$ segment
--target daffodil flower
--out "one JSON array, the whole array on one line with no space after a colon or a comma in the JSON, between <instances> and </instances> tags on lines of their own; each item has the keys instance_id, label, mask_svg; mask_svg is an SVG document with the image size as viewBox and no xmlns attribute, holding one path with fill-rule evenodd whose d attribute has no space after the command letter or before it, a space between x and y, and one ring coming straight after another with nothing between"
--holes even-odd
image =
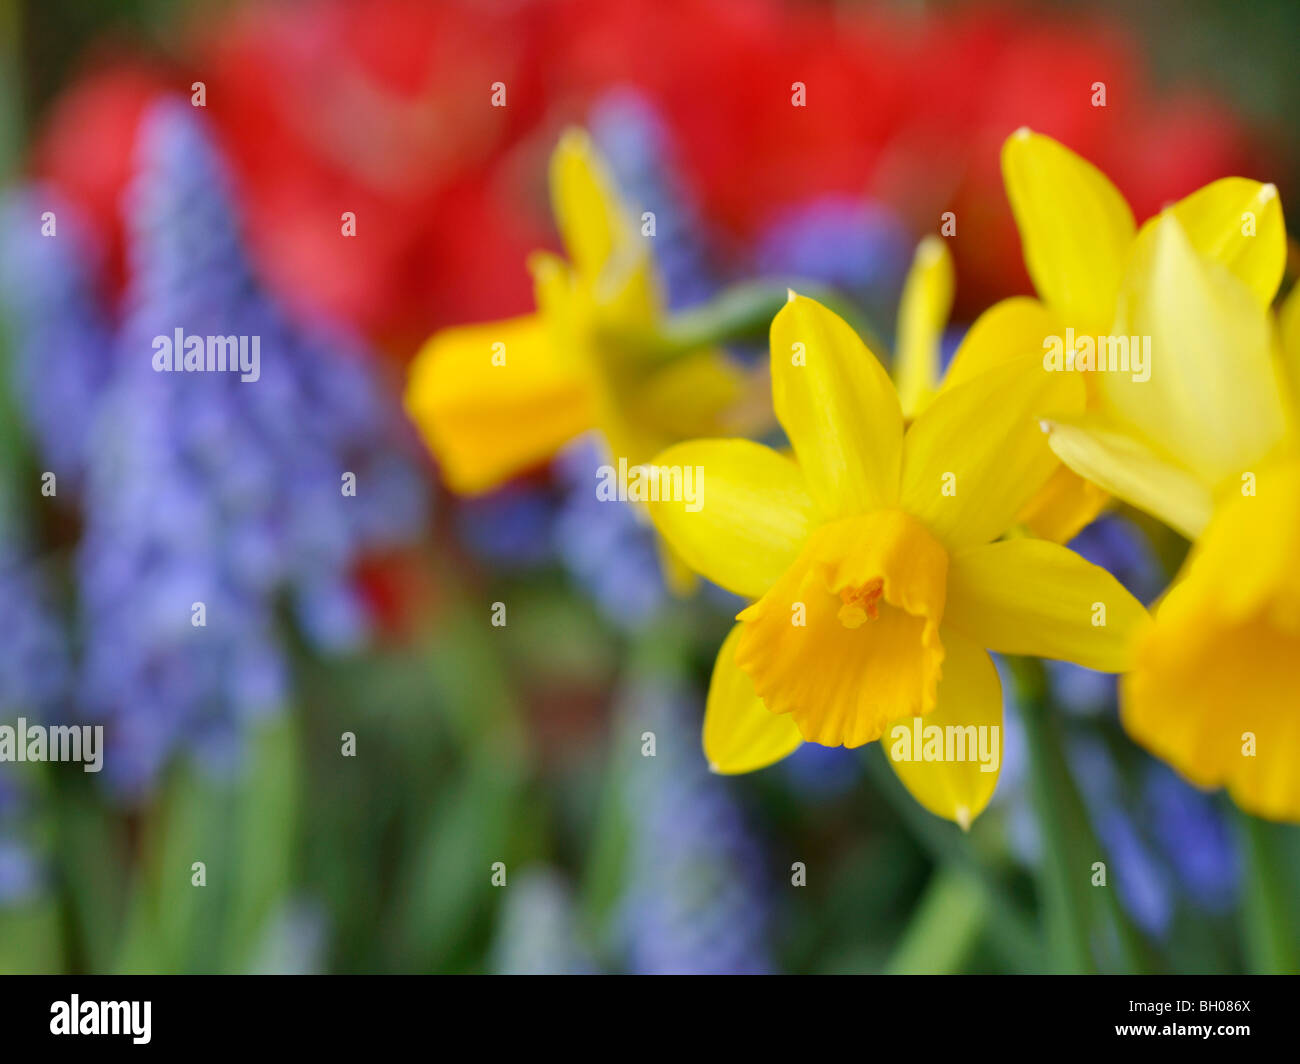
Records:
<instances>
[{"instance_id":1,"label":"daffodil flower","mask_svg":"<svg viewBox=\"0 0 1300 1064\"><path fill-rule=\"evenodd\" d=\"M854 747L882 738L894 722L990 729L1001 724L1001 685L987 650L1060 658L1106 671L1121 670L1146 611L1106 572L1057 544L1024 537L995 542L1051 472L1056 460L1042 444L1038 418L1083 410L1083 384L1076 375L1047 373L1036 355L1000 366L934 397L905 431L899 396L885 369L849 326L819 303L793 294L770 327L774 410L793 447L793 460L750 440L698 440L670 447L653 461L659 467L700 467L704 478L703 507L695 511L672 500L651 503L651 516L664 537L693 570L751 600L720 650L709 691L703 740L706 756L717 771L731 773L759 769L792 752L803 741ZM978 763L891 759L894 769L920 802L933 812L967 826L987 805L998 776Z\"/></svg>"},{"instance_id":2,"label":"daffodil flower","mask_svg":"<svg viewBox=\"0 0 1300 1064\"><path fill-rule=\"evenodd\" d=\"M1004 181L1023 246L1026 265L1039 298L1015 297L994 305L974 324L948 373L955 382L1031 351L1044 352L1045 339L1074 335L1094 338L1147 335L1142 315L1135 316L1125 278L1135 259L1146 255L1163 217L1172 216L1182 226L1186 241L1198 254L1215 262L1219 271L1236 277L1257 306L1267 306L1276 292L1285 264L1285 231L1275 186L1237 177L1224 178L1203 187L1137 228L1131 209L1111 182L1095 167L1051 138L1022 128L1006 140L1001 157ZM1095 515L1106 497L1075 474L1123 497L1124 483L1159 457L1130 437L1114 443L1125 448L1129 473L1108 478L1072 448L1073 436L1054 436L1053 445L1074 471L1059 469L1025 518L1037 534L1064 540ZM1116 410L1116 392L1124 391L1135 402L1161 407L1164 386L1157 379L1164 369L1155 366L1151 383L1127 381L1118 372L1085 372L1087 424L1093 428L1095 441L1108 437ZM1175 527L1204 524L1206 510L1180 514ZM1210 436L1213 422L1206 422L1199 434Z\"/></svg>"},{"instance_id":3,"label":"daffodil flower","mask_svg":"<svg viewBox=\"0 0 1300 1064\"><path fill-rule=\"evenodd\" d=\"M1274 820L1300 821L1300 567L1300 455L1259 469L1254 495L1238 495L1225 501L1194 547L1179 578L1156 609L1154 625L1138 640L1132 671L1121 680L1121 720L1132 737L1201 788L1226 787L1236 803L1248 812Z\"/></svg>"},{"instance_id":4,"label":"daffodil flower","mask_svg":"<svg viewBox=\"0 0 1300 1064\"><path fill-rule=\"evenodd\" d=\"M550 161L550 189L553 211L568 258L538 252L531 257L537 312L503 321L447 329L434 335L414 360L405 399L407 410L437 458L449 487L461 494L484 493L551 457L569 441L590 430L599 431L612 457L637 465L667 443L701 433L740 430L727 421L727 411L747 394L745 377L718 349L704 347L666 358L653 347L663 317L663 301L647 237L621 199L606 166L584 133L573 129L563 136Z\"/></svg>"},{"instance_id":5,"label":"daffodil flower","mask_svg":"<svg viewBox=\"0 0 1300 1064\"><path fill-rule=\"evenodd\" d=\"M1295 385L1300 376L1300 298L1293 290L1274 328L1265 305L1275 281L1257 278L1255 284L1202 253L1176 209L1161 216L1132 257L1120 292L1121 326L1152 336L1152 366L1149 382L1108 375L1101 382L1107 416L1052 421L1052 446L1071 466L1198 541L1174 585L1156 609L1155 623L1138 638L1132 670L1121 683L1121 719L1132 737L1202 788L1226 786L1239 807L1278 820L1300 820L1300 571L1300 456Z\"/></svg>"}]
</instances>

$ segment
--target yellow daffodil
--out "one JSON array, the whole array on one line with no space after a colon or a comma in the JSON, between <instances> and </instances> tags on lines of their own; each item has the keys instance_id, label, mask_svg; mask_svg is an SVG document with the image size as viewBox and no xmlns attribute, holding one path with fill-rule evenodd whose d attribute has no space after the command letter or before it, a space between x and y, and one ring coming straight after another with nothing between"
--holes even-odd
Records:
<instances>
[{"instance_id":1,"label":"yellow daffodil","mask_svg":"<svg viewBox=\"0 0 1300 1064\"><path fill-rule=\"evenodd\" d=\"M1253 470L1284 445L1288 432L1284 381L1262 286L1253 288L1213 259L1201 255L1175 210L1169 210L1142 235L1123 281L1116 320L1117 331L1150 339L1149 379L1137 380L1129 373L1095 373L1096 406L1084 418L1049 422L1051 447L1075 470L1194 539L1206 527L1217 500L1239 490L1242 474Z\"/></svg>"},{"instance_id":2,"label":"yellow daffodil","mask_svg":"<svg viewBox=\"0 0 1300 1064\"><path fill-rule=\"evenodd\" d=\"M1236 803L1248 812L1274 820L1300 821L1300 565L1300 456L1259 469L1253 495L1239 495L1224 501L1191 553L1179 579L1156 609L1156 621L1138 641L1132 671L1121 681L1121 720L1132 737L1201 788L1226 787Z\"/></svg>"},{"instance_id":3,"label":"yellow daffodil","mask_svg":"<svg viewBox=\"0 0 1300 1064\"><path fill-rule=\"evenodd\" d=\"M994 305L975 323L954 360L949 376L957 381L1033 350L1043 354L1047 338L1086 337L1099 349L1103 338L1133 336L1133 321L1125 302L1125 274L1140 247L1150 242L1161 216L1148 220L1139 231L1128 203L1100 171L1053 139L1022 128L1006 140L1001 157L1004 181L1023 246L1026 265L1039 298L1016 297ZM1192 248L1238 278L1258 305L1267 307L1278 287L1285 262L1285 232L1275 187L1235 176L1213 182L1176 203L1166 211L1179 221ZM1070 463L1076 472L1060 468L1023 518L1037 535L1064 540L1095 515L1106 497L1075 474L1079 472L1108 492L1122 486ZM1117 373L1085 372L1087 419L1103 435L1114 410L1113 397L1106 385ZM1061 451L1070 444L1063 435L1052 444ZM1145 456L1135 452L1130 457L1139 464ZM1145 391L1153 402L1156 387Z\"/></svg>"},{"instance_id":4,"label":"yellow daffodil","mask_svg":"<svg viewBox=\"0 0 1300 1064\"><path fill-rule=\"evenodd\" d=\"M553 212L569 259L538 252L528 262L535 281L537 312L508 320L448 329L433 335L414 361L405 399L407 410L438 460L448 485L459 494L480 494L546 460L569 441L593 428L601 433L612 457L636 466L669 442L702 433L739 430L726 421L726 411L745 394L745 377L716 349L702 349L666 358L649 343L658 333L664 306L647 238L621 199L605 164L584 133L574 130L564 134L550 161L550 189Z\"/></svg>"},{"instance_id":5,"label":"yellow daffodil","mask_svg":"<svg viewBox=\"0 0 1300 1064\"><path fill-rule=\"evenodd\" d=\"M895 722L1001 731L1000 682L987 650L1061 658L1101 670L1121 670L1145 611L1108 573L1054 543L1023 537L995 543L1057 464L1042 440L1038 418L1083 410L1083 384L1076 374L1048 374L1035 354L943 390L906 428L898 394L882 365L846 323L817 302L792 294L770 327L774 410L793 446L793 460L747 439L691 441L668 448L652 464L661 469L695 467L703 478L702 507L664 499L649 506L656 526L692 570L753 601L721 647L708 696L704 732L705 755L717 771L731 773L761 768L792 752L803 740L854 747L885 737L894 769L923 806L966 826L988 803L998 774L973 761L909 760L896 756L886 730Z\"/></svg>"},{"instance_id":6,"label":"yellow daffodil","mask_svg":"<svg viewBox=\"0 0 1300 1064\"><path fill-rule=\"evenodd\" d=\"M1300 820L1300 568L1300 450L1297 446L1295 367L1300 366L1300 310L1294 292L1282 310L1276 331L1265 305L1276 280L1247 277L1202 253L1176 209L1166 212L1139 242L1120 289L1120 328L1151 337L1151 369L1146 382L1108 373L1099 380L1106 416L1052 422L1052 444L1066 461L1110 490L1199 541L1135 649L1133 669L1121 684L1121 720L1135 739L1201 787L1225 786L1242 809L1273 819Z\"/></svg>"}]
</instances>

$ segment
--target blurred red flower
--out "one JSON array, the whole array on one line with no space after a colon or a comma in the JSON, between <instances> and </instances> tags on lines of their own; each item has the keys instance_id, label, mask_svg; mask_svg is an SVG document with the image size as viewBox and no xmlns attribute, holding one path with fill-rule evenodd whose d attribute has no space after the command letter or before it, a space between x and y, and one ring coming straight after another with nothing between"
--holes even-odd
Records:
<instances>
[{"instance_id":1,"label":"blurred red flower","mask_svg":"<svg viewBox=\"0 0 1300 1064\"><path fill-rule=\"evenodd\" d=\"M157 70L130 63L87 75L56 106L36 152L37 168L92 211L112 238L116 204L129 167L134 120L147 99L165 88L189 95L192 80L206 82L208 111L233 162L253 245L269 281L289 300L341 316L402 359L436 325L515 313L531 303L524 254L553 241L544 194L545 154L562 123L582 120L591 101L614 86L636 86L663 112L706 216L744 242L778 209L828 192L872 195L898 209L919 233L938 229L942 211L956 212L960 309L968 313L1027 284L997 165L1002 140L1021 124L1055 136L1111 174L1141 217L1216 176L1261 171L1239 126L1226 109L1194 93L1154 94L1134 45L1114 24L1068 13L973 7L919 13L756 0L524 0L511 4L400 0L324 0L318 3L245 7L193 28L183 70ZM339 235L344 211L356 212L356 237ZM496 82L506 85L507 107L489 105ZM792 107L793 83L805 85L807 107ZM1106 107L1092 105L1096 82L1105 84Z\"/></svg>"},{"instance_id":2,"label":"blurred red flower","mask_svg":"<svg viewBox=\"0 0 1300 1064\"><path fill-rule=\"evenodd\" d=\"M900 211L919 233L938 230L943 211L956 212L960 308L970 315L1014 289L1029 290L1015 230L1002 187L999 158L1004 138L1023 124L1058 138L1112 176L1141 218L1218 176L1255 169L1260 161L1231 112L1196 92L1153 93L1133 40L1113 22L1091 16L988 5L910 14L896 9L720 0L632 0L612 6L600 0L573 0L558 6L548 51L565 55L548 73L558 86L552 96L586 100L614 81L637 85L666 112L708 216L744 235L753 232L777 208L823 193L870 194ZM795 82L806 86L806 108L791 105ZM1105 107L1093 106L1094 84L1105 85Z\"/></svg>"}]
</instances>

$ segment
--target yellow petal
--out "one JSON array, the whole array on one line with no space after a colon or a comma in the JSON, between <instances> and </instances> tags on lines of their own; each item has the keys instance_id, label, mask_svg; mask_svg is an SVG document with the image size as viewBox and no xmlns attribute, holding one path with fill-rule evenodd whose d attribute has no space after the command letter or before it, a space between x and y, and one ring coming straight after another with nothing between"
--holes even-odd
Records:
<instances>
[{"instance_id":1,"label":"yellow petal","mask_svg":"<svg viewBox=\"0 0 1300 1064\"><path fill-rule=\"evenodd\" d=\"M951 255L943 238L929 234L918 245L901 296L897 330L895 374L900 401L905 417L912 418L938 387L940 345L953 302L954 273Z\"/></svg>"},{"instance_id":2,"label":"yellow petal","mask_svg":"<svg viewBox=\"0 0 1300 1064\"><path fill-rule=\"evenodd\" d=\"M1107 493L1066 466L1061 464L1017 517L1017 524L1024 524L1032 535L1057 543L1065 543L1072 539L1098 516L1109 500Z\"/></svg>"},{"instance_id":3,"label":"yellow petal","mask_svg":"<svg viewBox=\"0 0 1300 1064\"><path fill-rule=\"evenodd\" d=\"M683 489L675 498L649 502L650 515L657 529L691 569L729 590L751 598L763 595L796 558L813 522L813 506L797 464L760 444L745 440L701 440L674 445L659 454L649 465L677 471L684 487L688 470L694 487L690 498Z\"/></svg>"},{"instance_id":4,"label":"yellow petal","mask_svg":"<svg viewBox=\"0 0 1300 1064\"><path fill-rule=\"evenodd\" d=\"M724 774L740 774L761 769L789 755L803 743L802 737L790 716L770 712L755 693L750 679L734 662L741 626L737 624L728 635L719 652L709 687L703 730L703 749L713 771Z\"/></svg>"},{"instance_id":5,"label":"yellow petal","mask_svg":"<svg viewBox=\"0 0 1300 1064\"><path fill-rule=\"evenodd\" d=\"M1102 332L1109 326L1114 301L1135 229L1131 210L1116 188L1098 169L1051 138L1022 128L1006 140L1002 154L1002 168L1006 189L1022 241L1026 265L1038 293L1047 304L1077 327Z\"/></svg>"},{"instance_id":6,"label":"yellow petal","mask_svg":"<svg viewBox=\"0 0 1300 1064\"><path fill-rule=\"evenodd\" d=\"M1139 644L1134 669L1121 684L1121 719L1132 737L1200 787L1226 786L1237 804L1253 814L1277 820L1300 821L1300 702L1300 572L1294 562L1300 550L1300 463L1261 472L1255 496L1237 496L1225 504L1189 557L1182 577L1159 606L1154 623Z\"/></svg>"},{"instance_id":7,"label":"yellow petal","mask_svg":"<svg viewBox=\"0 0 1300 1064\"><path fill-rule=\"evenodd\" d=\"M982 373L1034 352L1043 353L1045 337L1062 334L1063 330L1059 317L1038 300L1025 297L1014 297L995 304L979 316L969 329L958 348L943 380L944 389L966 382Z\"/></svg>"},{"instance_id":8,"label":"yellow petal","mask_svg":"<svg viewBox=\"0 0 1300 1064\"><path fill-rule=\"evenodd\" d=\"M627 209L621 201L608 167L584 131L569 128L563 135L550 160L550 187L553 213L569 257L580 277L592 285L615 256L626 252L633 239L634 229Z\"/></svg>"},{"instance_id":9,"label":"yellow petal","mask_svg":"<svg viewBox=\"0 0 1300 1064\"><path fill-rule=\"evenodd\" d=\"M571 129L565 132L551 158L550 177L552 208L563 241L578 278L598 304L601 321L623 327L649 327L658 317L662 300L650 249L634 222L631 211L622 200L608 166L583 130Z\"/></svg>"},{"instance_id":10,"label":"yellow petal","mask_svg":"<svg viewBox=\"0 0 1300 1064\"><path fill-rule=\"evenodd\" d=\"M1149 620L1146 610L1110 573L1058 544L1030 538L1017 538L981 546L952 556L944 627L956 629L988 648L1003 653L1037 656L1071 662L1100 671L1117 672L1128 666L1134 638Z\"/></svg>"},{"instance_id":11,"label":"yellow petal","mask_svg":"<svg viewBox=\"0 0 1300 1064\"><path fill-rule=\"evenodd\" d=\"M791 293L791 298L776 315L771 328L771 364L774 406L778 419L788 435L812 495L826 517L844 516L891 504L897 499L902 436L902 416L895 388L880 363L846 322L816 301Z\"/></svg>"},{"instance_id":12,"label":"yellow petal","mask_svg":"<svg viewBox=\"0 0 1300 1064\"><path fill-rule=\"evenodd\" d=\"M950 549L990 541L1008 528L1058 464L1040 427L1040 419L1055 412L1083 409L1083 382L1078 374L1045 371L1041 355L1030 355L989 371L959 386L944 389L909 428L904 445L902 507L922 520Z\"/></svg>"},{"instance_id":13,"label":"yellow petal","mask_svg":"<svg viewBox=\"0 0 1300 1064\"><path fill-rule=\"evenodd\" d=\"M1089 415L1075 422L1050 421L1046 424L1052 449L1072 470L1111 494L1156 517L1188 538L1194 540L1209 519L1213 504L1210 489L1190 470L1161 451L1134 430L1120 426L1098 415Z\"/></svg>"},{"instance_id":14,"label":"yellow petal","mask_svg":"<svg viewBox=\"0 0 1300 1064\"><path fill-rule=\"evenodd\" d=\"M1286 235L1280 199L1275 186L1239 177L1231 177L1212 182L1173 205L1170 209L1182 226L1197 253L1226 267L1248 287L1260 307L1268 307L1276 294L1284 273L1286 254ZM1146 221L1143 230L1158 223L1158 217Z\"/></svg>"},{"instance_id":15,"label":"yellow petal","mask_svg":"<svg viewBox=\"0 0 1300 1064\"><path fill-rule=\"evenodd\" d=\"M579 364L555 356L548 327L535 315L498 322L450 329L435 334L414 359L405 395L405 408L439 462L449 487L460 494L485 492L553 455L562 445L593 426L593 385Z\"/></svg>"},{"instance_id":16,"label":"yellow petal","mask_svg":"<svg viewBox=\"0 0 1300 1064\"><path fill-rule=\"evenodd\" d=\"M1175 216L1167 211L1136 245L1112 332L1120 337L1150 338L1150 358L1145 374L1107 372L1095 374L1103 408L1122 421L1141 429L1143 435L1214 487L1238 478L1242 470L1257 466L1284 435L1285 418L1268 317L1242 283L1222 266L1199 258Z\"/></svg>"},{"instance_id":17,"label":"yellow petal","mask_svg":"<svg viewBox=\"0 0 1300 1064\"><path fill-rule=\"evenodd\" d=\"M878 738L890 720L925 714L933 707L943 652L937 630L943 611L947 557L941 545L913 518L898 511L879 511L817 527L796 560L765 596L738 615L743 622L736 663L751 676L756 691L771 711L791 714L804 738L825 745L858 746Z\"/></svg>"},{"instance_id":18,"label":"yellow petal","mask_svg":"<svg viewBox=\"0 0 1300 1064\"><path fill-rule=\"evenodd\" d=\"M986 807L996 787L1003 753L1002 696L1000 681L991 658L980 646L944 626L941 636L946 653L935 709L928 715L894 723L880 743L892 768L916 800L931 813L959 824L965 830ZM926 753L941 755L938 759L925 760Z\"/></svg>"}]
</instances>

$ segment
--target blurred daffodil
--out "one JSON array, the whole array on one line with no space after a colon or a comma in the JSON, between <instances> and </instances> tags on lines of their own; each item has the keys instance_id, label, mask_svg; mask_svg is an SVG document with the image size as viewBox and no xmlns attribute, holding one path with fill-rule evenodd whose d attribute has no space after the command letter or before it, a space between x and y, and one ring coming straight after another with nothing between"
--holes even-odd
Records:
<instances>
[{"instance_id":1,"label":"blurred daffodil","mask_svg":"<svg viewBox=\"0 0 1300 1064\"><path fill-rule=\"evenodd\" d=\"M1131 673L1121 682L1122 721L1134 738L1201 787L1225 786L1242 809L1268 818L1300 821L1300 569L1300 449L1297 445L1295 371L1300 365L1300 298L1293 290L1275 325L1265 305L1266 286L1202 253L1176 210L1165 213L1140 240L1121 285L1121 326L1152 338L1152 373L1145 383L1109 373L1098 381L1107 414L1052 422L1051 444L1071 466L1198 541L1170 591L1156 609L1156 622L1139 637Z\"/></svg>"},{"instance_id":2,"label":"blurred daffodil","mask_svg":"<svg viewBox=\"0 0 1300 1064\"><path fill-rule=\"evenodd\" d=\"M552 208L568 258L538 251L528 261L535 285L537 312L508 320L448 329L435 334L415 358L406 394L406 407L438 460L449 487L461 494L483 493L549 458L568 441L594 428L602 435L611 455L637 465L669 442L701 433L740 430L727 422L727 412L746 395L745 377L717 348L665 351L657 344L664 305L647 239L618 193L607 167L585 134L572 129L563 136L549 163Z\"/></svg>"},{"instance_id":3,"label":"blurred daffodil","mask_svg":"<svg viewBox=\"0 0 1300 1064\"><path fill-rule=\"evenodd\" d=\"M1226 787L1236 803L1248 812L1275 820L1300 821L1300 592L1300 456L1259 469L1254 495L1237 495L1224 502L1193 549L1178 580L1157 608L1155 624L1139 639L1132 671L1121 681L1121 719L1132 737L1202 788Z\"/></svg>"},{"instance_id":4,"label":"blurred daffodil","mask_svg":"<svg viewBox=\"0 0 1300 1064\"><path fill-rule=\"evenodd\" d=\"M716 771L753 771L786 756L804 741L855 747L884 737L894 770L926 809L966 826L983 810L997 782L996 763L900 756L890 726L932 725L1000 737L1002 702L999 679L986 649L1059 658L1107 671L1121 670L1146 612L1109 574L1059 545L1025 537L996 542L1057 463L1042 441L1038 418L1051 411L1063 417L1083 410L1083 384L1077 375L1047 373L1037 354L998 367L937 395L906 429L898 392L880 363L847 324L819 303L793 294L770 327L774 410L793 446L793 460L747 439L690 441L666 449L652 463L659 468L698 468L704 481L702 508L664 499L649 506L657 527L691 569L751 600L720 650L708 697L704 734L705 753Z\"/></svg>"},{"instance_id":5,"label":"blurred daffodil","mask_svg":"<svg viewBox=\"0 0 1300 1064\"><path fill-rule=\"evenodd\" d=\"M1039 298L1015 297L994 305L975 323L955 357L948 376L955 383L1033 350L1043 354L1048 338L1086 337L1100 349L1102 338L1147 335L1132 303L1127 274L1142 271L1164 217L1176 218L1191 249L1215 263L1217 271L1234 276L1256 306L1267 307L1276 292L1285 263L1285 231L1275 186L1237 177L1213 181L1138 228L1125 198L1098 169L1051 138L1022 128L1005 141L1002 158L1004 181L1023 246L1026 265ZM1079 453L1053 476L1022 518L1037 535L1064 541L1096 515L1106 495L1077 474L1119 495L1127 477L1141 476L1152 455L1128 439L1130 472L1117 478L1100 476ZM1095 429L1094 440L1108 439L1109 422L1117 413L1115 392L1125 388L1119 373L1084 371L1087 423ZM1129 381L1137 389L1130 394L1155 405L1161 386ZM1052 442L1064 458L1073 438L1061 433ZM1186 529L1187 513L1174 526Z\"/></svg>"}]
</instances>

